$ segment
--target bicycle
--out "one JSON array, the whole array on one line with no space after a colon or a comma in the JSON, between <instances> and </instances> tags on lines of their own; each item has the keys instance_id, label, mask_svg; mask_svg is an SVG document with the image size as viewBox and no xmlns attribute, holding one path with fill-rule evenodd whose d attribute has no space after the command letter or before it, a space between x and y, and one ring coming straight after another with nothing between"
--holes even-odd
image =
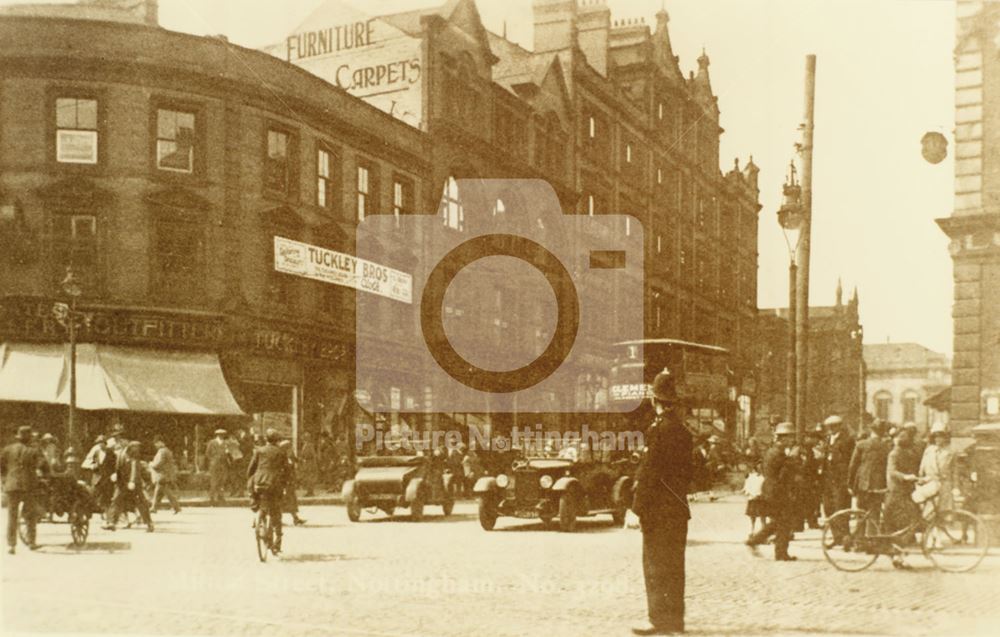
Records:
<instances>
[{"instance_id":1,"label":"bicycle","mask_svg":"<svg viewBox=\"0 0 1000 637\"><path fill-rule=\"evenodd\" d=\"M257 553L260 562L266 562L269 552L276 556L280 553L277 525L280 521L274 519L275 515L280 516L281 512L280 506L276 508L268 505L268 500L271 496L266 493L258 492L258 506L254 528Z\"/></svg>"},{"instance_id":2,"label":"bicycle","mask_svg":"<svg viewBox=\"0 0 1000 637\"><path fill-rule=\"evenodd\" d=\"M824 556L838 571L859 572L871 566L880 555L899 556L904 555L910 538L921 536L919 545L922 553L941 571L957 573L972 571L983 561L991 545L987 525L974 514L958 509L939 510L936 505L938 497L930 498L930 514L924 512L904 528L891 533L882 533L880 521L881 514L879 510L845 509L837 512L827 520L823 528L821 543ZM834 528L847 529L845 536L837 543L834 539Z\"/></svg>"}]
</instances>

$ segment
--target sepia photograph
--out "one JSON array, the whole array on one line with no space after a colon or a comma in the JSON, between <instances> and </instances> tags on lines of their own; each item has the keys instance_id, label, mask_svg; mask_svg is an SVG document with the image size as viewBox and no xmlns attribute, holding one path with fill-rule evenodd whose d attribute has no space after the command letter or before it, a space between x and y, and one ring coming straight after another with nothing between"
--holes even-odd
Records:
<instances>
[{"instance_id":1,"label":"sepia photograph","mask_svg":"<svg viewBox=\"0 0 1000 637\"><path fill-rule=\"evenodd\" d=\"M6 635L374 637L825 636L995 635L1000 629L1000 0L0 0L0 479L7 548L0 556L0 632Z\"/></svg>"}]
</instances>

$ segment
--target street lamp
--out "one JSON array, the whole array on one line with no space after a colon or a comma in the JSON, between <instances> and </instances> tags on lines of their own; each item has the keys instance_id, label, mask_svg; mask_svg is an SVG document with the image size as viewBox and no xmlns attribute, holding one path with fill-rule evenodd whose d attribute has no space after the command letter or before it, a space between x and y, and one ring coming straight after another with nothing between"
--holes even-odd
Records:
<instances>
[{"instance_id":1,"label":"street lamp","mask_svg":"<svg viewBox=\"0 0 1000 637\"><path fill-rule=\"evenodd\" d=\"M789 326L788 351L786 369L786 417L789 422L798 423L797 404L797 384L798 362L796 354L797 334L797 296L798 254L805 214L805 210L802 201L802 187L797 183L795 164L791 162L789 168L789 175L783 187L783 203L777 213L778 221L782 229L789 252L789 306L788 315ZM801 437L801 431L797 429L797 434Z\"/></svg>"},{"instance_id":2,"label":"street lamp","mask_svg":"<svg viewBox=\"0 0 1000 637\"><path fill-rule=\"evenodd\" d=\"M60 302L54 303L53 312L58 322L67 329L70 347L70 401L68 415L67 440L67 446L77 446L75 418L77 399L76 358L76 332L79 322L81 326L90 324L92 315L87 313L78 312L76 308L77 300L82 294L83 290L72 268L67 266L66 274L60 285L62 290L70 299L69 305Z\"/></svg>"}]
</instances>

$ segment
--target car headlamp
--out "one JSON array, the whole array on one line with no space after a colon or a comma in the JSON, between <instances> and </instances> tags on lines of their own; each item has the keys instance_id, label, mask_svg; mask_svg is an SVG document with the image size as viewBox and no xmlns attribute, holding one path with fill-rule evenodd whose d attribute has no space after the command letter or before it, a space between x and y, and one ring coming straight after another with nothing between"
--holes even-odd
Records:
<instances>
[{"instance_id":1,"label":"car headlamp","mask_svg":"<svg viewBox=\"0 0 1000 637\"><path fill-rule=\"evenodd\" d=\"M508 476L504 474L499 474L496 478L496 483L499 488L506 488L509 484L510 481Z\"/></svg>"},{"instance_id":2,"label":"car headlamp","mask_svg":"<svg viewBox=\"0 0 1000 637\"><path fill-rule=\"evenodd\" d=\"M550 488L553 484L553 478L549 475L541 475L539 482L541 488L546 489Z\"/></svg>"}]
</instances>

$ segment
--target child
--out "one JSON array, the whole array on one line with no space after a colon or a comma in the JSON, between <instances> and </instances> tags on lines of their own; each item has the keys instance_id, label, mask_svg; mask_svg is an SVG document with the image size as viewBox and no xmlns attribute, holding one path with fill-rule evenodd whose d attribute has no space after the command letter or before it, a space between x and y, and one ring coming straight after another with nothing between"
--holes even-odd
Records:
<instances>
[{"instance_id":1,"label":"child","mask_svg":"<svg viewBox=\"0 0 1000 637\"><path fill-rule=\"evenodd\" d=\"M745 512L746 516L750 518L751 526L750 536L752 537L756 530L756 523L759 518L763 527L765 514L762 493L763 477L760 473L760 467L759 463L753 466L746 479L742 491L748 498Z\"/></svg>"}]
</instances>

